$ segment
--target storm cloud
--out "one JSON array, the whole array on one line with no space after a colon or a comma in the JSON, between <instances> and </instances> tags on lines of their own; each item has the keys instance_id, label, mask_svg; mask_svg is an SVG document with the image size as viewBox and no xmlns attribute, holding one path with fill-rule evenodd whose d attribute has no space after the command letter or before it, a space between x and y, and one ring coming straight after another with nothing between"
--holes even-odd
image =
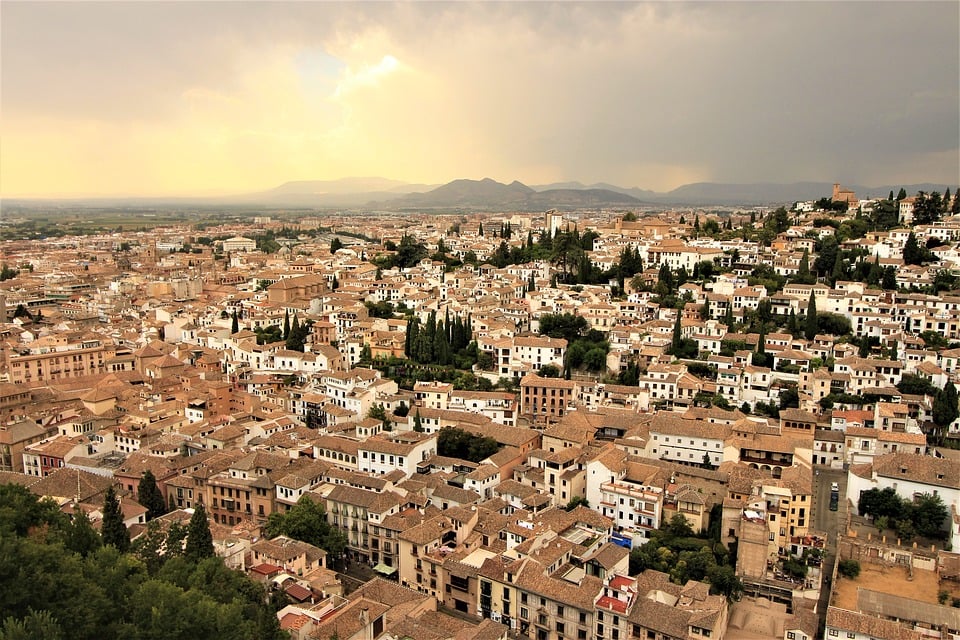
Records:
<instances>
[{"instance_id":1,"label":"storm cloud","mask_svg":"<svg viewBox=\"0 0 960 640\"><path fill-rule=\"evenodd\" d=\"M463 177L542 183L561 180L600 181L663 191L693 181L744 182L838 181L850 184L937 182L951 184L960 180L959 3L634 3L61 3L3 2L0 39L0 191L5 195L132 194L155 195L253 191L291 180L373 175L433 184Z\"/></svg>"}]
</instances>

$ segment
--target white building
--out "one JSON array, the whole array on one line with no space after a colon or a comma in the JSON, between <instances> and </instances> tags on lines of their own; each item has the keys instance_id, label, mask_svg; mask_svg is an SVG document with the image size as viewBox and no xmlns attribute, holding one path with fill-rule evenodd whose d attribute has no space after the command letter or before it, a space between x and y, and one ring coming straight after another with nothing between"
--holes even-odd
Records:
<instances>
[{"instance_id":1,"label":"white building","mask_svg":"<svg viewBox=\"0 0 960 640\"><path fill-rule=\"evenodd\" d=\"M401 432L394 434L382 434L369 438L358 446L358 463L359 471L373 475L383 475L399 469L408 477L415 475L418 464L432 455L436 455L437 445L436 436L412 432Z\"/></svg>"}]
</instances>

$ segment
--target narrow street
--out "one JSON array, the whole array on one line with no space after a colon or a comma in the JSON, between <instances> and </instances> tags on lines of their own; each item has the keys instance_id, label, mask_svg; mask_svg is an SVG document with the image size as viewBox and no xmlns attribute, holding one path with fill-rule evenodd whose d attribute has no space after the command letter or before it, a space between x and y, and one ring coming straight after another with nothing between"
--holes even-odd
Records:
<instances>
[{"instance_id":1,"label":"narrow street","mask_svg":"<svg viewBox=\"0 0 960 640\"><path fill-rule=\"evenodd\" d=\"M831 576L835 562L838 537L842 524L846 521L847 504L846 497L846 471L821 467L815 467L813 479L813 511L812 518L813 530L826 533L827 539L822 567L827 577ZM817 608L821 638L825 624L826 614L832 585L823 584ZM838 511L829 510L831 487L833 481L839 485L839 494Z\"/></svg>"}]
</instances>

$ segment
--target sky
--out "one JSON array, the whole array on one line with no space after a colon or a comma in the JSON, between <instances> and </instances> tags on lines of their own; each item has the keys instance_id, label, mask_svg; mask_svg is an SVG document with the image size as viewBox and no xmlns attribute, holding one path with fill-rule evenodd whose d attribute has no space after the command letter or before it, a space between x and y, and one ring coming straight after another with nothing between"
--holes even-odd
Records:
<instances>
[{"instance_id":1,"label":"sky","mask_svg":"<svg viewBox=\"0 0 960 640\"><path fill-rule=\"evenodd\" d=\"M516 3L24 2L0 2L0 196L9 197L242 194L268 189L288 181L374 176L434 185L459 178L518 180L530 185L575 180L665 191L690 182L790 182L810 180L865 185L960 182L960 2Z\"/></svg>"}]
</instances>

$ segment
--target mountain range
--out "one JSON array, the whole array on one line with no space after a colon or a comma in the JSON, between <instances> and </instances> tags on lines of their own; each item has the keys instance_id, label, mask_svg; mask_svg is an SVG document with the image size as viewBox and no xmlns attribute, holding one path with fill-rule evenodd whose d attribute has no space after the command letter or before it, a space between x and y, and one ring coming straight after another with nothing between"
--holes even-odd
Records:
<instances>
[{"instance_id":1,"label":"mountain range","mask_svg":"<svg viewBox=\"0 0 960 640\"><path fill-rule=\"evenodd\" d=\"M668 192L657 192L640 188L626 188L606 183L585 184L578 182L565 182L529 186L517 181L506 184L487 178L480 180L460 179L441 185L416 185L378 178L364 178L329 181L312 181L287 183L269 191L241 197L247 202L258 201L268 204L294 204L302 206L365 206L387 210L410 209L544 210L551 208L567 209L597 207L625 207L675 205L705 206L760 205L777 205L829 197L832 193L833 183L819 182L727 184L723 183L695 183L684 185ZM870 187L858 185L843 185L863 197L884 197L902 187L911 195L920 190L943 192L949 185L921 184Z\"/></svg>"},{"instance_id":2,"label":"mountain range","mask_svg":"<svg viewBox=\"0 0 960 640\"><path fill-rule=\"evenodd\" d=\"M529 186L517 181L506 184L487 178L480 180L460 179L441 185L415 184L378 177L359 177L334 180L319 180L287 182L267 191L219 197L140 198L90 198L69 200L78 203L108 205L160 205L164 204L216 206L323 208L360 208L378 210L424 209L429 210L532 211L602 207L623 208L669 206L747 206L791 204L797 201L814 200L832 195L833 184L824 182L766 183L731 184L706 182L687 184L667 192L659 192L635 187L627 188L607 183L562 182ZM920 184L876 186L843 185L863 198L884 197L903 188L911 195L919 191L943 191L952 185ZM7 198L6 204L38 202Z\"/></svg>"}]
</instances>

